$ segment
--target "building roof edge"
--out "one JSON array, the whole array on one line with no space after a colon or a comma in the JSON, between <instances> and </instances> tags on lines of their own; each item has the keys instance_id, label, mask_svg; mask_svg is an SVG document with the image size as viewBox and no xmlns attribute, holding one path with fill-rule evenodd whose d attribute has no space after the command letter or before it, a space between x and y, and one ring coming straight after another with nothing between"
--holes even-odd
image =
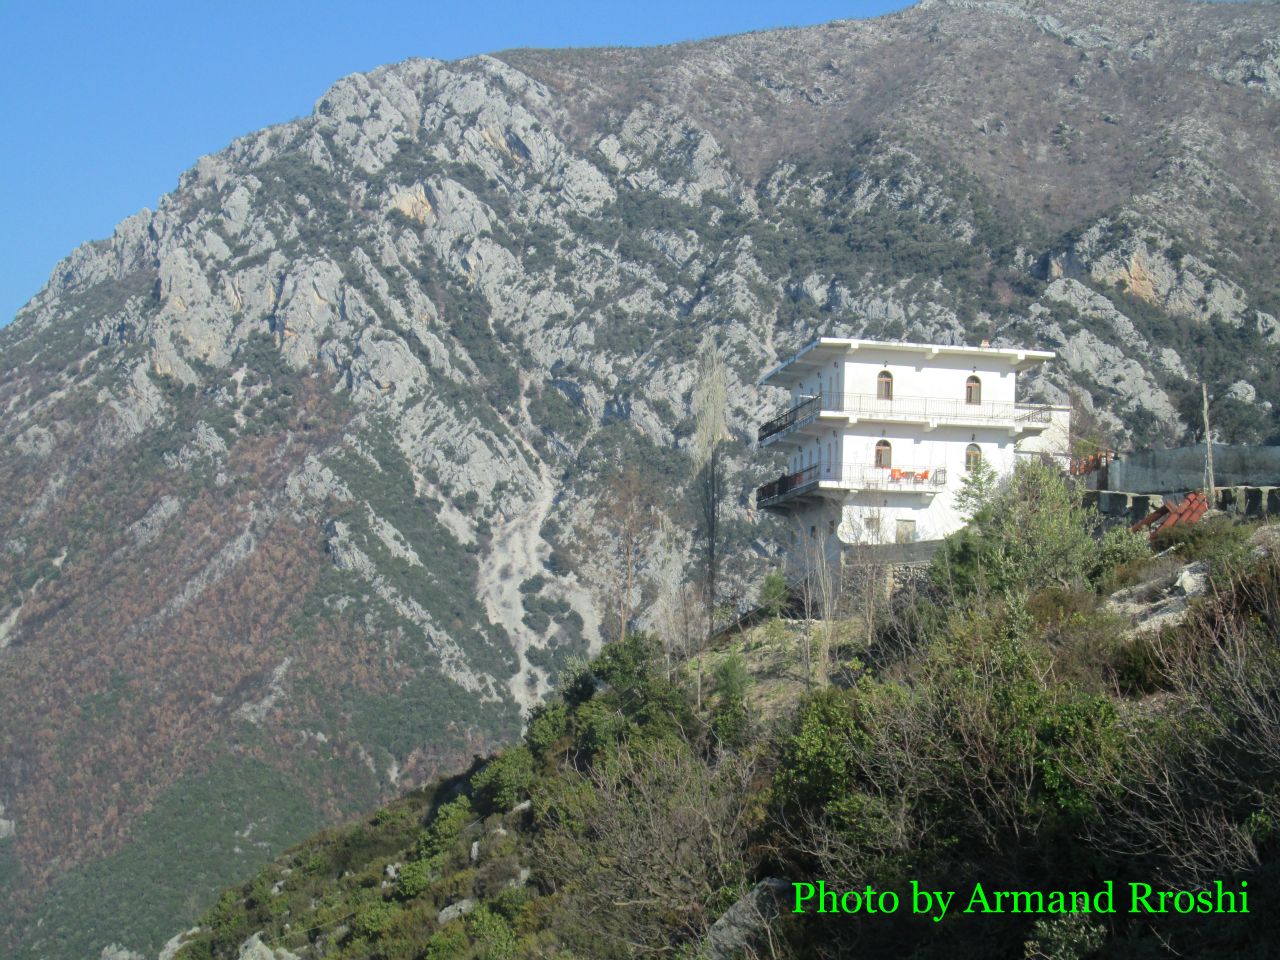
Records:
<instances>
[{"instance_id":1,"label":"building roof edge","mask_svg":"<svg viewBox=\"0 0 1280 960\"><path fill-rule=\"evenodd\" d=\"M854 338L820 337L811 341L790 357L780 362L763 374L757 382L758 386L766 385L774 378L802 360L809 354L824 348L854 352L864 347L909 353L924 353L931 357L940 355L1002 357L1012 361L1018 370L1024 370L1036 364L1057 358L1055 352L1012 347L973 347L969 346L880 341Z\"/></svg>"}]
</instances>

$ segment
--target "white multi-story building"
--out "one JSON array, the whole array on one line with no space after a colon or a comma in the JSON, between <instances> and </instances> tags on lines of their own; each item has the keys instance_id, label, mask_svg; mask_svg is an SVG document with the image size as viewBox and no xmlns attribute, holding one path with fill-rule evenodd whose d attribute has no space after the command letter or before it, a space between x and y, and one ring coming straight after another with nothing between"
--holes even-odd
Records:
<instances>
[{"instance_id":1,"label":"white multi-story building","mask_svg":"<svg viewBox=\"0 0 1280 960\"><path fill-rule=\"evenodd\" d=\"M1046 454L1065 459L1068 453L1069 409L1016 402L1016 374L1055 357L1048 351L885 342L822 337L767 373L759 383L786 388L791 394L785 410L759 428L758 443L787 452L786 472L757 490L757 506L786 515L795 535L833 547L841 544L907 542L942 538L965 524L954 500L966 474L981 459L1001 475L1011 472L1019 454Z\"/></svg>"}]
</instances>

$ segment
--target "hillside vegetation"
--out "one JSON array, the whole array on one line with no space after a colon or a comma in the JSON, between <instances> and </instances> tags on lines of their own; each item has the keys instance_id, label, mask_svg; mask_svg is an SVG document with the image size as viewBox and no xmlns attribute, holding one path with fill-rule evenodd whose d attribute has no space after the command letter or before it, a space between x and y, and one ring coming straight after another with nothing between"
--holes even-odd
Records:
<instances>
[{"instance_id":1,"label":"hillside vegetation","mask_svg":"<svg viewBox=\"0 0 1280 960\"><path fill-rule=\"evenodd\" d=\"M1267 957L1275 938L1276 818L1280 813L1280 561L1275 527L1259 532L1218 517L1149 544L1119 528L1098 536L1098 521L1050 469L1026 464L1003 489L974 490L972 527L951 539L923 580L884 603L856 590L843 595L829 620L775 617L689 660L671 663L657 637L633 634L566 672L558 695L536 711L521 742L451 778L404 797L353 825L319 833L223 896L176 953L183 960L234 959L249 940L274 956L347 958L690 957ZM792 880L843 889L908 890L911 879L936 890L1097 890L1104 880L1194 891L1218 878L1232 889L1252 880L1249 915L980 915L954 911L937 924L912 915L795 915ZM1201 572L1208 585L1181 622L1144 635L1108 606L1108 593L1138 587L1154 602L1172 571ZM785 881L777 909L745 921L735 904L758 903L767 877ZM766 589L781 614L785 597Z\"/></svg>"}]
</instances>

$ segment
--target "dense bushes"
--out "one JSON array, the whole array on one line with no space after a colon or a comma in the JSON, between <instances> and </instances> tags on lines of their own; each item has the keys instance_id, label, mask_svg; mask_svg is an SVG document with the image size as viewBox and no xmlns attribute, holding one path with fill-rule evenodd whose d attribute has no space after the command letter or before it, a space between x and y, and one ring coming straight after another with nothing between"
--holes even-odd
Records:
<instances>
[{"instance_id":1,"label":"dense bushes","mask_svg":"<svg viewBox=\"0 0 1280 960\"><path fill-rule=\"evenodd\" d=\"M971 524L945 542L930 570L933 582L959 600L977 594L1000 594L1015 590L1034 591L1050 585L1069 586L1082 583L1099 562L1093 535L1101 520L1095 511L1083 507L1080 489L1063 481L1055 466L1038 460L1020 460L1013 474L998 488L966 488Z\"/></svg>"},{"instance_id":2,"label":"dense bushes","mask_svg":"<svg viewBox=\"0 0 1280 960\"><path fill-rule=\"evenodd\" d=\"M653 639L639 633L606 648L595 661L567 664L559 696L530 715L525 738L454 784L291 855L287 874L277 866L222 900L186 957L230 957L249 929L262 929L295 953L321 943L336 958L695 956L710 924L764 875L903 890L911 880L959 891L976 880L1003 890L1095 889L1104 878L1181 885L1275 870L1280 788L1280 654L1280 571L1274 563L1234 574L1177 629L1131 639L1097 594L1126 566L1153 563L1144 539L1113 533L1094 539L1097 522L1048 470L1024 464L1010 486L977 497L972 528L950 545L925 598L884 608L871 646L837 651L849 668L832 684L830 663L776 726L762 724L749 705L755 675L750 643L682 669L670 666ZM900 919L785 917L772 931L778 955L959 957L1103 955L1233 957L1270 935L1271 915L1233 926L1225 918L1022 917L948 919L945 930ZM1238 530L1177 535L1188 556L1237 552ZM759 631L760 647L797 642L777 619Z\"/></svg>"},{"instance_id":3,"label":"dense bushes","mask_svg":"<svg viewBox=\"0 0 1280 960\"><path fill-rule=\"evenodd\" d=\"M1081 765L1098 764L1108 752L1115 712L1106 698L1051 683L1048 652L1028 635L1033 622L1021 607L1000 605L957 615L911 667L910 681L865 676L850 689L820 691L803 707L784 749L775 784L780 821L807 823L807 849L825 875L905 879L905 870L931 861L939 871L946 864L995 857L1073 827L1094 810L1093 799L1076 787L1074 771Z\"/></svg>"}]
</instances>

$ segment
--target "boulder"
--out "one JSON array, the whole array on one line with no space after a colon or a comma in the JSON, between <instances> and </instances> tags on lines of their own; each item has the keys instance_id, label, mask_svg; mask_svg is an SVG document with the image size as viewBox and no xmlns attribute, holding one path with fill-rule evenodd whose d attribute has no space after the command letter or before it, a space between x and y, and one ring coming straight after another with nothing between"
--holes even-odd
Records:
<instances>
[{"instance_id":1,"label":"boulder","mask_svg":"<svg viewBox=\"0 0 1280 960\"><path fill-rule=\"evenodd\" d=\"M470 898L464 898L442 909L437 916L437 923L443 925L467 915L476 908L477 902Z\"/></svg>"},{"instance_id":2,"label":"boulder","mask_svg":"<svg viewBox=\"0 0 1280 960\"><path fill-rule=\"evenodd\" d=\"M768 878L761 881L727 910L711 927L704 943L703 955L711 960L734 960L759 943L766 937L769 926L780 914L782 899L793 889L790 882L777 878Z\"/></svg>"}]
</instances>

